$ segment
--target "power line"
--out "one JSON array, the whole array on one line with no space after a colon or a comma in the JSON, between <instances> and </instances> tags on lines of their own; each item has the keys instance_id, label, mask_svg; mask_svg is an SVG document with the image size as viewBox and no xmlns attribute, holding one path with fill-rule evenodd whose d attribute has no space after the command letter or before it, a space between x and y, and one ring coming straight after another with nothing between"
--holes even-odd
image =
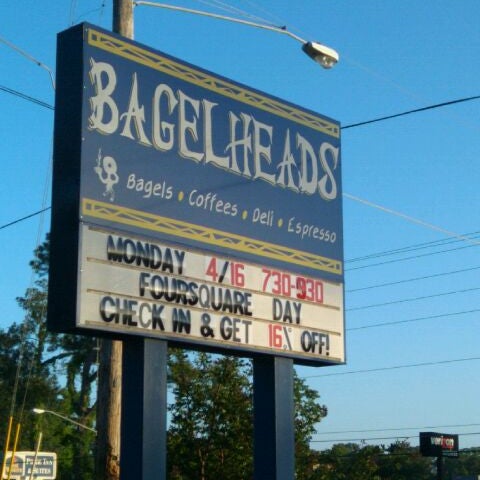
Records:
<instances>
[{"instance_id":1,"label":"power line","mask_svg":"<svg viewBox=\"0 0 480 480\"><path fill-rule=\"evenodd\" d=\"M475 245L479 245L480 243L464 235L460 235L399 212L387 208L343 192L344 196L351 199L382 210L386 212L403 218L426 227L445 233L453 237L466 241ZM480 96L473 96L433 105L390 116L380 118L342 127L342 129L351 128L400 116L435 108L439 108L445 106L457 103L475 100L480 98ZM0 90L31 102L48 109L54 110L53 106L43 101L4 86L0 85ZM46 68L50 73L50 69L32 57L28 54L4 39L0 38L0 40L43 68ZM369 266L383 265L384 263L377 264L352 268L345 270L354 270L368 267ZM0 228L4 228L30 217L28 216L13 222ZM400 260L393 260L385 263L407 260L405 258ZM33 216L42 212L38 212L30 215ZM409 257L413 259L418 257Z\"/></svg>"},{"instance_id":2,"label":"power line","mask_svg":"<svg viewBox=\"0 0 480 480\"><path fill-rule=\"evenodd\" d=\"M446 272L442 272L430 275L423 276L389 282L351 289L346 289L345 292L350 293L368 290L384 287L392 286L407 283L424 280L457 274L459 273L463 273L475 270L480 269L480 266L473 267L462 269Z\"/></svg>"},{"instance_id":3,"label":"power line","mask_svg":"<svg viewBox=\"0 0 480 480\"><path fill-rule=\"evenodd\" d=\"M9 223L0 226L0 230L1 230L14 225L28 219L43 213L48 210L52 208L49 206L38 211L21 218L15 220Z\"/></svg>"},{"instance_id":4,"label":"power line","mask_svg":"<svg viewBox=\"0 0 480 480\"><path fill-rule=\"evenodd\" d=\"M402 116L442 107L454 104L476 100L480 98L480 96L473 96L471 97L467 97L455 100L432 105L392 115L355 123L341 127L341 130L353 128L377 122L379 122ZM3 87L2 90L25 99L32 102L53 110L54 107L42 101L11 89ZM34 60L39 66L43 66L39 61Z\"/></svg>"},{"instance_id":5,"label":"power line","mask_svg":"<svg viewBox=\"0 0 480 480\"><path fill-rule=\"evenodd\" d=\"M471 288L460 290L444 292L430 295L409 298L380 303L350 308L347 308L346 311L354 311L380 307L392 305L402 303L406 303L416 301L447 296L456 294L463 293L480 290L480 286Z\"/></svg>"},{"instance_id":6,"label":"power line","mask_svg":"<svg viewBox=\"0 0 480 480\"><path fill-rule=\"evenodd\" d=\"M430 429L445 428L462 428L475 427L480 426L480 423L472 423L468 424L439 425L430 426L410 427L385 428L373 429L347 430L335 431L317 432L316 435L339 434L344 434L367 433L384 432L391 431L426 430Z\"/></svg>"},{"instance_id":7,"label":"power line","mask_svg":"<svg viewBox=\"0 0 480 480\"><path fill-rule=\"evenodd\" d=\"M435 255L456 251L474 247L477 245L467 245L464 246L432 252L428 253L405 257L398 259L388 260L381 262L364 265L351 268L345 268L345 271L353 271L372 267L381 266L393 263L396 263L404 261L417 259Z\"/></svg>"},{"instance_id":8,"label":"power line","mask_svg":"<svg viewBox=\"0 0 480 480\"><path fill-rule=\"evenodd\" d=\"M43 107L54 111L54 107L41 100L35 98L18 91L7 87L2 85L0 85L0 90L26 100Z\"/></svg>"},{"instance_id":9,"label":"power line","mask_svg":"<svg viewBox=\"0 0 480 480\"><path fill-rule=\"evenodd\" d=\"M475 245L480 245L480 242L460 234L451 231L430 223L384 206L370 201L344 192L343 195L346 198L350 199L381 211L401 218L412 223L417 224L426 228L443 233L450 237L465 241L465 242L474 244Z\"/></svg>"},{"instance_id":10,"label":"power line","mask_svg":"<svg viewBox=\"0 0 480 480\"><path fill-rule=\"evenodd\" d=\"M435 319L444 318L480 312L480 309L473 309L464 311L447 313L422 317L419 317L411 319L385 322L350 328L345 329L348 331L355 331L394 325L417 322Z\"/></svg>"},{"instance_id":11,"label":"power line","mask_svg":"<svg viewBox=\"0 0 480 480\"><path fill-rule=\"evenodd\" d=\"M446 238L432 241L409 245L404 247L400 247L395 249L389 250L373 253L359 257L355 257L350 259L346 259L344 263L352 263L367 260L393 255L404 253L408 253L414 251L421 250L434 247L448 245L454 243L458 243L462 240ZM473 239L478 238L479 231L469 233L461 235Z\"/></svg>"},{"instance_id":12,"label":"power line","mask_svg":"<svg viewBox=\"0 0 480 480\"><path fill-rule=\"evenodd\" d=\"M440 103L431 105L424 107L406 111L401 113L380 117L378 118L351 124L341 127L342 130L353 128L387 120L416 113L443 107L451 105L475 100L480 99L480 95L478 96L466 97L455 100Z\"/></svg>"},{"instance_id":13,"label":"power line","mask_svg":"<svg viewBox=\"0 0 480 480\"><path fill-rule=\"evenodd\" d=\"M380 437L366 438L344 439L339 439L317 440L311 440L311 443L334 443L338 442L342 443L353 442L376 441L383 440L395 440L402 439L404 440L418 437L418 434L414 435L401 435L390 437Z\"/></svg>"},{"instance_id":14,"label":"power line","mask_svg":"<svg viewBox=\"0 0 480 480\"><path fill-rule=\"evenodd\" d=\"M473 361L477 361L480 360L480 357L469 357L465 358L447 360L431 362L426 362L386 367L382 367L371 369L356 370L352 371L341 372L337 372L326 374L305 376L304 378L324 378L333 376L348 375L362 373L373 373L377 372L386 371L396 370L408 368L414 368L428 366L434 366L457 363Z\"/></svg>"},{"instance_id":15,"label":"power line","mask_svg":"<svg viewBox=\"0 0 480 480\"><path fill-rule=\"evenodd\" d=\"M320 443L353 442L380 441L378 440L395 440L402 439L404 440L414 438L418 438L418 433L415 435L401 435L389 437L377 437L365 438L343 439L339 439L317 440L311 440L312 443ZM464 433L458 433L459 436L465 436L480 435L480 432L468 432Z\"/></svg>"},{"instance_id":16,"label":"power line","mask_svg":"<svg viewBox=\"0 0 480 480\"><path fill-rule=\"evenodd\" d=\"M247 12L247 11L220 1L218 0L214 0L210 2L206 0L198 0L199 2L211 7L228 12L230 14L237 15L256 21L260 21L264 23L269 24L270 22L263 18L253 14Z\"/></svg>"}]
</instances>

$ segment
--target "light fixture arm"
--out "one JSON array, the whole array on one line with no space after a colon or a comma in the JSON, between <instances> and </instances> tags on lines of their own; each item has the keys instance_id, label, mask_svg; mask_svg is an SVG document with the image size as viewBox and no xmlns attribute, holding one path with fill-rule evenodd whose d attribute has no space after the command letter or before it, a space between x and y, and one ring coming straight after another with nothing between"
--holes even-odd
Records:
<instances>
[{"instance_id":1,"label":"light fixture arm","mask_svg":"<svg viewBox=\"0 0 480 480\"><path fill-rule=\"evenodd\" d=\"M13 50L15 51L46 71L49 75L52 86L55 92L55 82L54 77L52 71L49 67L38 60L28 53L18 47L4 38L0 37L0 42L3 43Z\"/></svg>"},{"instance_id":2,"label":"light fixture arm","mask_svg":"<svg viewBox=\"0 0 480 480\"><path fill-rule=\"evenodd\" d=\"M79 427L93 432L96 434L97 430L93 428L76 421L68 417L53 411L44 409L37 408L33 408L32 411L36 414L42 414L47 413L62 419L75 425Z\"/></svg>"},{"instance_id":3,"label":"light fixture arm","mask_svg":"<svg viewBox=\"0 0 480 480\"><path fill-rule=\"evenodd\" d=\"M143 5L167 9L189 13L218 19L246 25L267 30L273 31L287 35L303 44L308 42L305 40L289 31L285 27L281 27L244 20L233 17L217 14L200 10L193 9L148 1L139 0L132 3L136 6L141 6Z\"/></svg>"},{"instance_id":4,"label":"light fixture arm","mask_svg":"<svg viewBox=\"0 0 480 480\"><path fill-rule=\"evenodd\" d=\"M133 0L133 6L149 6L183 12L241 24L257 28L271 31L286 35L302 44L303 51L314 60L321 64L325 68L330 68L338 62L339 57L336 51L317 42L310 42L291 32L284 26L282 27L255 22L209 12L166 4L141 0Z\"/></svg>"}]
</instances>

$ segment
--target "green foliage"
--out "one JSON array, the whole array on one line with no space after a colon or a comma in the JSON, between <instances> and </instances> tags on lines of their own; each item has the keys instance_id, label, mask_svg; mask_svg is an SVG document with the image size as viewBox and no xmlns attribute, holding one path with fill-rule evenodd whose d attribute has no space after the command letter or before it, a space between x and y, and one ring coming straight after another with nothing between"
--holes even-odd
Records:
<instances>
[{"instance_id":1,"label":"green foliage","mask_svg":"<svg viewBox=\"0 0 480 480\"><path fill-rule=\"evenodd\" d=\"M174 350L170 352L169 371L169 378L174 399L170 405L171 423L169 431L168 444L169 478L173 480L207 479L237 480L251 479L253 471L253 412L252 367L250 362L235 357L217 356L201 353L187 355L182 351ZM307 480L312 469L312 458L309 444L316 425L326 414L326 408L317 404L319 396L317 392L309 388L304 381L295 376L294 388L295 408L297 480Z\"/></svg>"},{"instance_id":2,"label":"green foliage","mask_svg":"<svg viewBox=\"0 0 480 480\"><path fill-rule=\"evenodd\" d=\"M407 441L397 441L388 448L386 455L380 457L379 464L379 472L380 478L387 480L408 480L412 478L420 480L428 480L432 479L432 459L424 457L420 455L418 447L411 447Z\"/></svg>"},{"instance_id":3,"label":"green foliage","mask_svg":"<svg viewBox=\"0 0 480 480\"><path fill-rule=\"evenodd\" d=\"M305 380L299 378L295 372L294 381L295 423L295 448L296 480L309 480L315 464L316 460L310 449L310 443L312 436L316 431L315 426L326 416L328 412L326 407L318 404L319 396L318 392L312 389L306 384Z\"/></svg>"},{"instance_id":4,"label":"green foliage","mask_svg":"<svg viewBox=\"0 0 480 480\"><path fill-rule=\"evenodd\" d=\"M93 421L92 390L96 378L95 343L93 339L82 337L52 334L46 330L47 286L49 247L48 240L37 248L30 264L37 278L33 286L27 289L24 296L16 299L25 312L25 318L21 324L14 324L5 331L0 331L0 437L5 440L9 416L14 416L14 426L22 424L17 450L34 450L39 432L43 433L42 451L55 451L58 457L57 480L90 480L93 476L92 448L94 439L93 434L86 430L78 431L76 427L49 414L36 415L31 412L34 407L44 408L73 418L81 424L91 425ZM14 445L12 436L10 448Z\"/></svg>"},{"instance_id":5,"label":"green foliage","mask_svg":"<svg viewBox=\"0 0 480 480\"><path fill-rule=\"evenodd\" d=\"M417 447L411 447L408 442L398 441L386 448L378 446L361 446L357 444L338 444L319 454L315 474L311 479L320 480L430 480L434 480L435 476L432 467L432 460L421 456Z\"/></svg>"},{"instance_id":6,"label":"green foliage","mask_svg":"<svg viewBox=\"0 0 480 480\"><path fill-rule=\"evenodd\" d=\"M213 478L232 479L251 478L252 424L251 387L246 374L247 366L243 360L227 357L216 357L203 353L195 355L193 362L183 351L173 351L170 356L170 373L175 401L170 407L171 425L169 432L169 447L168 451L170 478L175 479Z\"/></svg>"},{"instance_id":7,"label":"green foliage","mask_svg":"<svg viewBox=\"0 0 480 480\"><path fill-rule=\"evenodd\" d=\"M446 479L455 478L458 476L469 476L480 475L480 451L476 448L461 451L458 458L448 458L444 459L445 466L444 467L444 475Z\"/></svg>"}]
</instances>

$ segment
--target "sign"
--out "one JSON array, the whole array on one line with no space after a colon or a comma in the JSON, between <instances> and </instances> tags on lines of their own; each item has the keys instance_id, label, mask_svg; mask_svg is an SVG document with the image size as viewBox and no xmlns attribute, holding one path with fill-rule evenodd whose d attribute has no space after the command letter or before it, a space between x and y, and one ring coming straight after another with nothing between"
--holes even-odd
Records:
<instances>
[{"instance_id":1,"label":"sign","mask_svg":"<svg viewBox=\"0 0 480 480\"><path fill-rule=\"evenodd\" d=\"M459 442L458 435L429 432L420 432L420 451L423 456L434 457L459 457Z\"/></svg>"},{"instance_id":2,"label":"sign","mask_svg":"<svg viewBox=\"0 0 480 480\"><path fill-rule=\"evenodd\" d=\"M79 326L103 330L108 329L121 333L146 335L191 343L209 343L218 347L297 356L304 360L339 362L343 357L343 290L341 285L267 267L236 261L191 250L174 247L129 235L115 235L94 227L83 226L82 231L82 248Z\"/></svg>"},{"instance_id":3,"label":"sign","mask_svg":"<svg viewBox=\"0 0 480 480\"><path fill-rule=\"evenodd\" d=\"M20 451L15 453L10 479L27 480L31 478L38 480L56 480L57 464L57 458L56 453L48 452ZM12 452L7 452L6 465L5 470L2 478L7 480L12 458Z\"/></svg>"},{"instance_id":4,"label":"sign","mask_svg":"<svg viewBox=\"0 0 480 480\"><path fill-rule=\"evenodd\" d=\"M134 334L151 336L203 346L288 355L301 362L338 363L344 362L343 279L343 239L339 123L323 116L242 85L96 27L85 23L60 34L58 46L50 284L48 324L56 331L95 330L113 335ZM175 321L191 322L188 332Z\"/></svg>"}]
</instances>

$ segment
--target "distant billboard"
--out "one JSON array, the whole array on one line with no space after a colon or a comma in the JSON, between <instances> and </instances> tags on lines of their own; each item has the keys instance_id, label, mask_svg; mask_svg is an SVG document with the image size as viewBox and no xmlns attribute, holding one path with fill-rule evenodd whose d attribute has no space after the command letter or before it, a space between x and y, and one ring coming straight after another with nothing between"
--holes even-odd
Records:
<instances>
[{"instance_id":1,"label":"distant billboard","mask_svg":"<svg viewBox=\"0 0 480 480\"><path fill-rule=\"evenodd\" d=\"M434 457L458 457L459 453L459 442L458 435L454 434L446 434L431 432L420 432L420 451L423 456Z\"/></svg>"},{"instance_id":2,"label":"distant billboard","mask_svg":"<svg viewBox=\"0 0 480 480\"><path fill-rule=\"evenodd\" d=\"M229 349L289 356L301 363L327 364L344 362L343 244L340 139L338 122L222 77L93 26L85 23L60 34L58 43L50 281L48 323L56 331L92 331L116 335L142 335L216 349Z\"/></svg>"}]
</instances>

